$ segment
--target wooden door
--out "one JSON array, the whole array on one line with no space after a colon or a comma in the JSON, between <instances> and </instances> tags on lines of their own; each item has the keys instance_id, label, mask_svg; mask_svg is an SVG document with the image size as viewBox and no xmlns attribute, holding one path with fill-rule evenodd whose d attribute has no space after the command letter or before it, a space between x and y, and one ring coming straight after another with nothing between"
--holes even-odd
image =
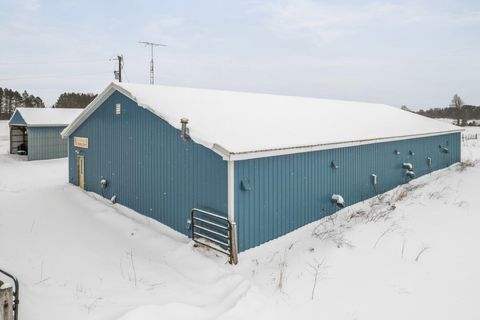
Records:
<instances>
[{"instance_id":1,"label":"wooden door","mask_svg":"<svg viewBox=\"0 0 480 320\"><path fill-rule=\"evenodd\" d=\"M77 172L78 186L83 189L85 189L85 184L84 165L84 156L79 156L81 155L77 156Z\"/></svg>"}]
</instances>

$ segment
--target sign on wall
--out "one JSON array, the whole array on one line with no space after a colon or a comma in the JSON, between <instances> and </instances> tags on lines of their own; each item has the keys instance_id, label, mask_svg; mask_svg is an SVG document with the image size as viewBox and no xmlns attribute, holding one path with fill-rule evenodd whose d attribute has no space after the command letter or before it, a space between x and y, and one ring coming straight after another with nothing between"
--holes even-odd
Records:
<instances>
[{"instance_id":1,"label":"sign on wall","mask_svg":"<svg viewBox=\"0 0 480 320\"><path fill-rule=\"evenodd\" d=\"M81 148L88 149L88 137L76 137L75 135L74 140L74 146L77 147Z\"/></svg>"}]
</instances>

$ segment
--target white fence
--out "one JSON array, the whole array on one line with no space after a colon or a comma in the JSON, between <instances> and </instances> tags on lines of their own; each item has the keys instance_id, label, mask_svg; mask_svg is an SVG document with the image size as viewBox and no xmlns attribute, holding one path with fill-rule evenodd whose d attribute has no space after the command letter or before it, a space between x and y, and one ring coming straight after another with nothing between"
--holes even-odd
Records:
<instances>
[{"instance_id":1,"label":"white fence","mask_svg":"<svg viewBox=\"0 0 480 320\"><path fill-rule=\"evenodd\" d=\"M462 134L462 141L473 140L477 140L478 138L478 133L474 134Z\"/></svg>"}]
</instances>

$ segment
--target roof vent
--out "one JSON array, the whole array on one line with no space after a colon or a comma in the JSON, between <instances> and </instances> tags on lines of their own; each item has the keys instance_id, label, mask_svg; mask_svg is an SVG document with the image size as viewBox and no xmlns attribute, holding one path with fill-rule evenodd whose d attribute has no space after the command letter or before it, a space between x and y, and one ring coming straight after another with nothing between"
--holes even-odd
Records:
<instances>
[{"instance_id":1,"label":"roof vent","mask_svg":"<svg viewBox=\"0 0 480 320\"><path fill-rule=\"evenodd\" d=\"M345 207L345 203L344 199L341 195L335 194L333 194L331 198L331 202L337 205L338 208L343 208Z\"/></svg>"},{"instance_id":2,"label":"roof vent","mask_svg":"<svg viewBox=\"0 0 480 320\"><path fill-rule=\"evenodd\" d=\"M427 157L427 164L430 168L432 165L432 158L431 157Z\"/></svg>"},{"instance_id":3,"label":"roof vent","mask_svg":"<svg viewBox=\"0 0 480 320\"><path fill-rule=\"evenodd\" d=\"M181 118L181 136L182 140L186 141L191 140L189 133L189 129L187 126L189 120L186 118Z\"/></svg>"},{"instance_id":4,"label":"roof vent","mask_svg":"<svg viewBox=\"0 0 480 320\"><path fill-rule=\"evenodd\" d=\"M413 170L413 165L410 163L403 163L402 166L403 168L409 170Z\"/></svg>"},{"instance_id":5,"label":"roof vent","mask_svg":"<svg viewBox=\"0 0 480 320\"><path fill-rule=\"evenodd\" d=\"M407 177L412 179L415 178L415 172L413 170L409 170L407 169L405 174L406 174Z\"/></svg>"}]
</instances>

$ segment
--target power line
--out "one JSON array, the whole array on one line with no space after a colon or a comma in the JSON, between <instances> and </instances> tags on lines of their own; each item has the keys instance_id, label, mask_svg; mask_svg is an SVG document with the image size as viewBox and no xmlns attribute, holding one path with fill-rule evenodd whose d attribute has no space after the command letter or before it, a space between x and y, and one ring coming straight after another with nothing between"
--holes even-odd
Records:
<instances>
[{"instance_id":1,"label":"power line","mask_svg":"<svg viewBox=\"0 0 480 320\"><path fill-rule=\"evenodd\" d=\"M81 60L61 61L39 61L35 62L31 61L18 62L4 61L0 61L0 65L34 65L32 64L38 65L42 65L63 64L68 64L72 63L79 64L92 63L103 62L107 61L106 59L103 59L99 60Z\"/></svg>"},{"instance_id":2,"label":"power line","mask_svg":"<svg viewBox=\"0 0 480 320\"><path fill-rule=\"evenodd\" d=\"M154 85L154 47L156 46L160 46L165 47L168 45L157 43L143 41L139 41L140 44L144 44L146 46L150 46L151 50L150 70L150 84Z\"/></svg>"},{"instance_id":3,"label":"power line","mask_svg":"<svg viewBox=\"0 0 480 320\"><path fill-rule=\"evenodd\" d=\"M61 74L41 75L36 76L34 75L22 76L18 77L8 78L0 78L0 81L18 80L23 79L32 79L53 78L71 78L87 76L101 75L106 74L110 74L111 72L109 71L107 72L86 73L84 74Z\"/></svg>"},{"instance_id":4,"label":"power line","mask_svg":"<svg viewBox=\"0 0 480 320\"><path fill-rule=\"evenodd\" d=\"M125 70L123 70L123 75L124 73L126 80L127 78L127 82L130 82L129 78Z\"/></svg>"}]
</instances>

